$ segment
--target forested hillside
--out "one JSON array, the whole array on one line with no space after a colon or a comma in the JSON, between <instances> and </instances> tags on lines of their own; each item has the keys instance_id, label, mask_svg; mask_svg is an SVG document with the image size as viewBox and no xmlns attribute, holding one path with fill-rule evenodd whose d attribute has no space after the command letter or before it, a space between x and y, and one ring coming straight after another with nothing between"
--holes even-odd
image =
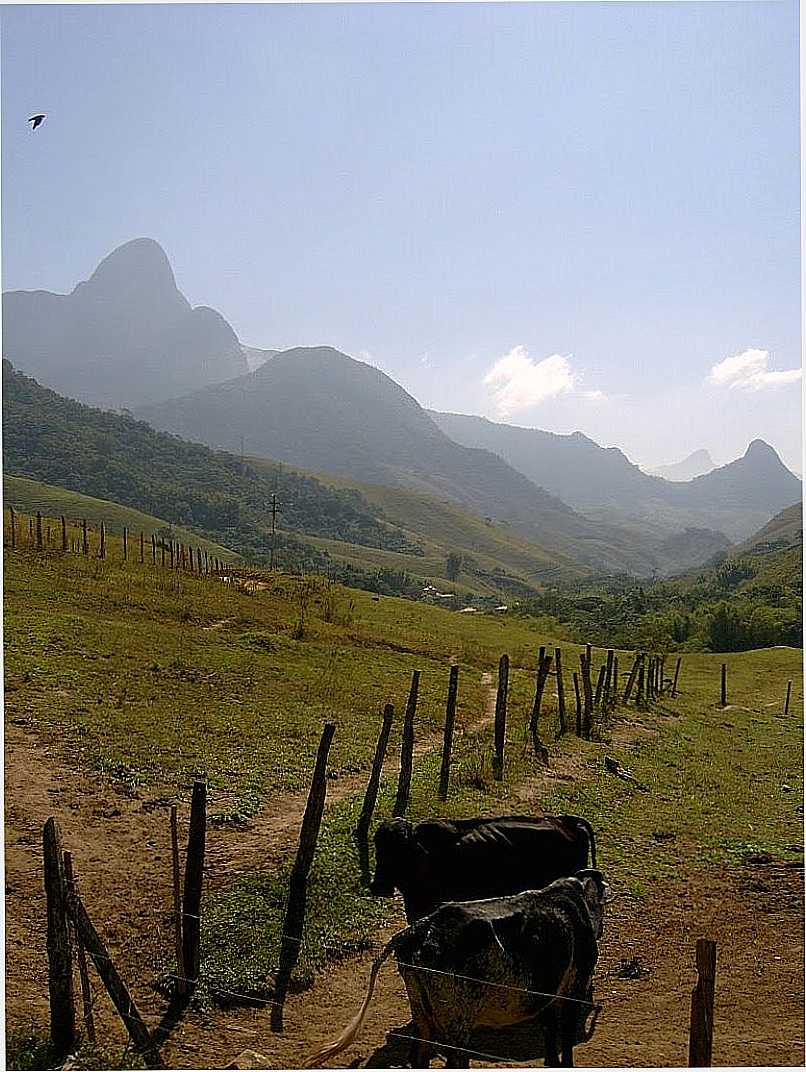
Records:
<instances>
[{"instance_id":1,"label":"forested hillside","mask_svg":"<svg viewBox=\"0 0 806 1072\"><path fill-rule=\"evenodd\" d=\"M4 471L132 507L202 533L234 550L253 555L267 554L271 541L272 495L276 495L283 529L417 555L420 548L395 527L386 523L357 491L332 489L313 478L290 471L278 464L255 470L235 456L157 432L142 421L89 407L62 397L14 369L8 361L3 361L3 445ZM277 541L280 547L295 543L286 536Z\"/></svg>"}]
</instances>

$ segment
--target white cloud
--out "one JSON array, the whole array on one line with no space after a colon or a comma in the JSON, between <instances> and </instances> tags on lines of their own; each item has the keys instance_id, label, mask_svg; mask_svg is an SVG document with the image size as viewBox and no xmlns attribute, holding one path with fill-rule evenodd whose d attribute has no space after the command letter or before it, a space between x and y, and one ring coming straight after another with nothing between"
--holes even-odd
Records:
<instances>
[{"instance_id":1,"label":"white cloud","mask_svg":"<svg viewBox=\"0 0 806 1072\"><path fill-rule=\"evenodd\" d=\"M769 351L758 349L747 349L741 353L727 358L713 366L707 378L706 382L716 386L752 391L757 391L769 387L798 382L801 378L802 372L799 368L779 371L769 370Z\"/></svg>"},{"instance_id":2,"label":"white cloud","mask_svg":"<svg viewBox=\"0 0 806 1072\"><path fill-rule=\"evenodd\" d=\"M593 401L603 400L605 396L602 391L577 391L580 380L579 374L573 370L568 356L554 354L540 361L531 359L525 346L518 345L494 363L485 376L483 382L491 390L494 408L497 416L505 419L520 411L540 404L550 399L576 392L583 398Z\"/></svg>"}]
</instances>

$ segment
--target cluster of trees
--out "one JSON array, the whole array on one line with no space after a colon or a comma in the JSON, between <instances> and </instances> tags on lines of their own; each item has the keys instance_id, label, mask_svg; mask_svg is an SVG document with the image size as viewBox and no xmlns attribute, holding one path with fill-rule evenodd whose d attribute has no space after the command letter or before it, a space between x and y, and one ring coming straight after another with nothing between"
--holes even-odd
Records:
<instances>
[{"instance_id":1,"label":"cluster of trees","mask_svg":"<svg viewBox=\"0 0 806 1072\"><path fill-rule=\"evenodd\" d=\"M691 651L739 651L778 645L802 646L802 551L798 545L781 550L727 561L695 577L640 582L626 576L549 590L522 603L521 612L554 620L557 629L573 640L631 648Z\"/></svg>"}]
</instances>

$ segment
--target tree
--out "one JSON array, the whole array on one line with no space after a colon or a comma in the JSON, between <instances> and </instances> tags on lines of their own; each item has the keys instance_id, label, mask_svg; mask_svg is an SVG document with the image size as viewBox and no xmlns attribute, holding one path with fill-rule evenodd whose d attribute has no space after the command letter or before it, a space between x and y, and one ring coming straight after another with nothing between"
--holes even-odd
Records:
<instances>
[{"instance_id":1,"label":"tree","mask_svg":"<svg viewBox=\"0 0 806 1072\"><path fill-rule=\"evenodd\" d=\"M457 580L461 571L462 563L462 557L458 553L452 552L448 554L446 564L446 575L449 580L453 581Z\"/></svg>"}]
</instances>

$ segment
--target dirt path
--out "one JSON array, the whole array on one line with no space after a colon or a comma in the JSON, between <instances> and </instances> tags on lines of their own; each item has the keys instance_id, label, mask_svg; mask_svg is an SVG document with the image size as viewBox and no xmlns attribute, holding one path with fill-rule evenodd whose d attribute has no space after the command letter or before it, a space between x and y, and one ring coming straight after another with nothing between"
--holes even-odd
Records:
<instances>
[{"instance_id":1,"label":"dirt path","mask_svg":"<svg viewBox=\"0 0 806 1072\"><path fill-rule=\"evenodd\" d=\"M705 933L719 942L714 1062L720 1064L803 1065L803 871L771 862L730 870L702 868L656 890L639 904L625 897L610 907L597 976L597 998L606 1004L593 1039L578 1051L578 1063L629 1067L685 1064L694 941ZM135 999L150 1023L157 1023L165 1004L149 987L153 957L171 948L168 798L156 790L128 795L90 775L66 768L57 750L41 742L33 727L18 719L6 732L6 847L7 1021L10 1027L47 1021L44 897L41 891L41 823L49 813L57 816L75 860L83 893L125 978L132 981ZM164 1047L165 1061L173 1067L221 1067L246 1047L266 1054L272 1067L291 1068L351 1018L364 995L371 954L332 967L310 991L289 997L284 1035L270 1033L267 1010L192 1010ZM306 795L296 794L274 800L246 831L225 827L209 830L207 881L214 883L247 868L264 867L293 848ZM406 1032L408 1006L401 981L391 964L383 969L361 1040L343 1056L345 1065L370 1062L377 1067L403 1063L404 1039L385 1040L388 1031ZM533 807L547 779L571 777L575 770L574 757L562 756L520 791L518 804ZM97 1006L100 1037L125 1042L120 1024L103 996ZM330 804L364 788L365 775L336 780L329 785ZM620 739L638 739L654 731L640 721L617 726ZM493 716L496 696L491 681L481 725ZM420 741L418 755L441 742L435 735ZM634 978L625 977L622 962L634 960Z\"/></svg>"}]
</instances>

